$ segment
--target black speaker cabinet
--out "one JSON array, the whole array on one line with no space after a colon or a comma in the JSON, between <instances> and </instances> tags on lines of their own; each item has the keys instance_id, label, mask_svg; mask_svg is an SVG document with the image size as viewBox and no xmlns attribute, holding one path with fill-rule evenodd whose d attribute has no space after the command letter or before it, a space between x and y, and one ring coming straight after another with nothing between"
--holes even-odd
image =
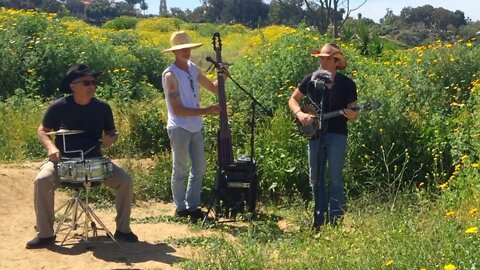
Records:
<instances>
[{"instance_id":1,"label":"black speaker cabinet","mask_svg":"<svg viewBox=\"0 0 480 270\"><path fill-rule=\"evenodd\" d=\"M243 212L246 205L248 212L254 212L256 207L256 199L258 188L258 177L255 163L251 161L236 161L235 163L227 166L222 169L219 174L218 189L220 194L219 199L223 202L223 206L235 212Z\"/></svg>"}]
</instances>

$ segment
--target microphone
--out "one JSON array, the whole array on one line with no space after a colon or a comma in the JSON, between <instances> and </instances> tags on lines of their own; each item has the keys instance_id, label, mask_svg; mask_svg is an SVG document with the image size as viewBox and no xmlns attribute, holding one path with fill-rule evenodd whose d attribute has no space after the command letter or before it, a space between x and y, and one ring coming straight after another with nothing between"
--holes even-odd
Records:
<instances>
[{"instance_id":1,"label":"microphone","mask_svg":"<svg viewBox=\"0 0 480 270\"><path fill-rule=\"evenodd\" d=\"M323 80L325 83L332 82L331 77L331 73L328 71L323 69L319 69L314 72L313 72L311 77L311 81L319 80Z\"/></svg>"},{"instance_id":2,"label":"microphone","mask_svg":"<svg viewBox=\"0 0 480 270\"><path fill-rule=\"evenodd\" d=\"M216 61L209 56L207 56L206 59L206 61L210 62L216 67L214 68L221 69L221 65Z\"/></svg>"},{"instance_id":3,"label":"microphone","mask_svg":"<svg viewBox=\"0 0 480 270\"><path fill-rule=\"evenodd\" d=\"M317 89L321 90L325 88L325 84L328 83L333 83L331 79L331 74L329 71L321 69L319 69L312 73L311 80L314 84L315 89Z\"/></svg>"}]
</instances>

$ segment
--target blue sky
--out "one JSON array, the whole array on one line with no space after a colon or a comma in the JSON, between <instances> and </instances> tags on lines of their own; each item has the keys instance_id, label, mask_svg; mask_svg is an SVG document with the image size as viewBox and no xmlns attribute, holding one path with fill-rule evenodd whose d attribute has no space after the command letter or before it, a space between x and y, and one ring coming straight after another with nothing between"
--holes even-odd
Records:
<instances>
[{"instance_id":1,"label":"blue sky","mask_svg":"<svg viewBox=\"0 0 480 270\"><path fill-rule=\"evenodd\" d=\"M369 0L359 9L351 13L351 17L356 17L359 12L365 17L372 19L376 22L386 14L387 7L391 9L395 15L399 15L401 10L406 6L416 7L429 4L436 8L441 7L453 11L459 10L463 12L467 18L468 17L474 21L480 20L480 1L476 0L432 0L428 1L418 0L404 0L400 1L396 0ZM178 7L184 10L188 8L192 10L202 4L200 0L167 0L167 8ZM149 7L148 13L153 14L158 14L159 8L160 0L146 0ZM350 0L350 9L357 7L364 0ZM271 1L263 1L267 3Z\"/></svg>"}]
</instances>

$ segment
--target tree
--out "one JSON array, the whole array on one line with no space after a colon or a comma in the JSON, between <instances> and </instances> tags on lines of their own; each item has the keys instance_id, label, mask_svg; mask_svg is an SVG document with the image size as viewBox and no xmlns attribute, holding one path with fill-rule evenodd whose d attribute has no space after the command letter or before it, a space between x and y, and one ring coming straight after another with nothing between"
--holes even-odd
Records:
<instances>
[{"instance_id":1,"label":"tree","mask_svg":"<svg viewBox=\"0 0 480 270\"><path fill-rule=\"evenodd\" d=\"M344 24L349 18L351 12L357 10L367 2L367 0L362 0L362 2L355 7L351 8L349 0L318 0L315 2L318 2L321 10L324 11L320 14L326 17L322 19L327 23L327 28L330 23L333 25L333 37L339 37L339 31ZM345 17L342 15L345 14ZM307 2L307 0L304 1Z\"/></svg>"},{"instance_id":2,"label":"tree","mask_svg":"<svg viewBox=\"0 0 480 270\"><path fill-rule=\"evenodd\" d=\"M9 8L18 9L35 9L40 7L42 3L42 0L21 0L23 1L15 0L0 0L0 6Z\"/></svg>"},{"instance_id":3,"label":"tree","mask_svg":"<svg viewBox=\"0 0 480 270\"><path fill-rule=\"evenodd\" d=\"M45 12L54 13L59 13L59 12L62 8L63 7L61 3L56 0L43 0L42 5L41 3L40 9Z\"/></svg>"},{"instance_id":4,"label":"tree","mask_svg":"<svg viewBox=\"0 0 480 270\"><path fill-rule=\"evenodd\" d=\"M260 23L268 18L268 5L261 0L204 0L205 16L208 21L220 23L240 23L252 27L257 27Z\"/></svg>"},{"instance_id":5,"label":"tree","mask_svg":"<svg viewBox=\"0 0 480 270\"><path fill-rule=\"evenodd\" d=\"M207 0L209 1L204 1L204 10L207 21L214 22L221 22L225 20L225 18L221 16L222 13L225 8L226 4L226 1L220 0Z\"/></svg>"},{"instance_id":6,"label":"tree","mask_svg":"<svg viewBox=\"0 0 480 270\"><path fill-rule=\"evenodd\" d=\"M305 11L303 8L304 4L304 0L272 0L270 4L269 15L269 19L270 23L275 24L294 25L298 25L305 17Z\"/></svg>"},{"instance_id":7,"label":"tree","mask_svg":"<svg viewBox=\"0 0 480 270\"><path fill-rule=\"evenodd\" d=\"M65 5L66 9L70 12L71 15L79 17L85 17L85 12L86 6L83 2L82 0L66 0Z\"/></svg>"},{"instance_id":8,"label":"tree","mask_svg":"<svg viewBox=\"0 0 480 270\"><path fill-rule=\"evenodd\" d=\"M201 6L194 9L194 10L190 12L191 11L187 9L185 12L186 18L187 16L187 21L192 22L197 22L195 23L204 22L210 21L207 19L206 13L207 15L207 7L205 6Z\"/></svg>"},{"instance_id":9,"label":"tree","mask_svg":"<svg viewBox=\"0 0 480 270\"><path fill-rule=\"evenodd\" d=\"M87 6L86 11L87 19L95 23L102 23L109 19L115 18L117 14L115 8L111 3L109 0L94 0Z\"/></svg>"},{"instance_id":10,"label":"tree","mask_svg":"<svg viewBox=\"0 0 480 270\"><path fill-rule=\"evenodd\" d=\"M115 10L114 15L115 13L114 17L119 16L134 16L136 15L136 11L134 7L135 6L130 3L124 2L115 2L113 6L114 10Z\"/></svg>"},{"instance_id":11,"label":"tree","mask_svg":"<svg viewBox=\"0 0 480 270\"><path fill-rule=\"evenodd\" d=\"M184 21L185 21L189 20L187 18L186 12L185 12L181 9L177 7L173 7L175 8L171 8L170 11L171 16L174 17L178 18Z\"/></svg>"},{"instance_id":12,"label":"tree","mask_svg":"<svg viewBox=\"0 0 480 270\"><path fill-rule=\"evenodd\" d=\"M432 24L432 13L435 9L430 5L426 5L419 7L415 8L409 7L403 8L400 14L401 19L407 23L409 24L413 24L421 22L424 23L425 27L429 28Z\"/></svg>"},{"instance_id":13,"label":"tree","mask_svg":"<svg viewBox=\"0 0 480 270\"><path fill-rule=\"evenodd\" d=\"M305 11L304 15L304 19L306 23L316 28L321 33L327 32L330 25L333 25L333 36L338 37L340 29L348 19L350 14L365 4L367 0L363 0L359 5L354 8L350 8L350 0L303 0L302 7ZM292 7L297 7L300 5L300 1L284 0L276 0L271 2L273 3L285 11L277 11L277 14L288 13ZM294 10L294 16L297 14Z\"/></svg>"},{"instance_id":14,"label":"tree","mask_svg":"<svg viewBox=\"0 0 480 270\"><path fill-rule=\"evenodd\" d=\"M430 5L425 5L423 6L414 8L410 7L403 8L400 14L400 18L406 23L410 25L415 24L423 24L427 29L430 28L443 31L447 29L449 25L457 28L467 23L463 12L459 11L452 12L448 10L441 7L439 8L435 8Z\"/></svg>"},{"instance_id":15,"label":"tree","mask_svg":"<svg viewBox=\"0 0 480 270\"><path fill-rule=\"evenodd\" d=\"M148 10L148 4L144 1L146 0L142 0L140 3L140 10L142 10L144 15L145 15L147 10Z\"/></svg>"},{"instance_id":16,"label":"tree","mask_svg":"<svg viewBox=\"0 0 480 270\"><path fill-rule=\"evenodd\" d=\"M134 5L141 3L142 1L145 2L142 0L124 0L126 3L132 6L136 6Z\"/></svg>"}]
</instances>

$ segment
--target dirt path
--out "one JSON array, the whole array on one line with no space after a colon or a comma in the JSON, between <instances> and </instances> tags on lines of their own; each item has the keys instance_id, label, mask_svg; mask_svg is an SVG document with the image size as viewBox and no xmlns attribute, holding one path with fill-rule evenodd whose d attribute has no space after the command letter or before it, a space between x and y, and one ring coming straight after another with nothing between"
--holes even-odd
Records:
<instances>
[{"instance_id":1,"label":"dirt path","mask_svg":"<svg viewBox=\"0 0 480 270\"><path fill-rule=\"evenodd\" d=\"M164 240L193 236L208 235L212 233L205 230L191 230L187 224L156 223L152 224L132 224L132 229L139 237L140 243L121 243L121 248L100 232L99 237L91 239L91 249L87 249L75 239L67 241L64 247L58 246L66 233L58 233L56 246L49 249L30 250L24 249L26 242L34 238L34 230L35 218L33 206L33 182L40 163L24 163L22 164L0 164L0 229L0 269L127 269L174 269L173 264L192 256L194 251L187 247L174 247ZM132 218L139 218L151 216L168 215L172 213L173 206L169 204L156 203L152 204L143 203L132 208ZM93 209L109 230L115 230L114 220L115 212L97 210ZM56 208L68 199L68 195L61 191L57 190L55 200Z\"/></svg>"}]
</instances>

